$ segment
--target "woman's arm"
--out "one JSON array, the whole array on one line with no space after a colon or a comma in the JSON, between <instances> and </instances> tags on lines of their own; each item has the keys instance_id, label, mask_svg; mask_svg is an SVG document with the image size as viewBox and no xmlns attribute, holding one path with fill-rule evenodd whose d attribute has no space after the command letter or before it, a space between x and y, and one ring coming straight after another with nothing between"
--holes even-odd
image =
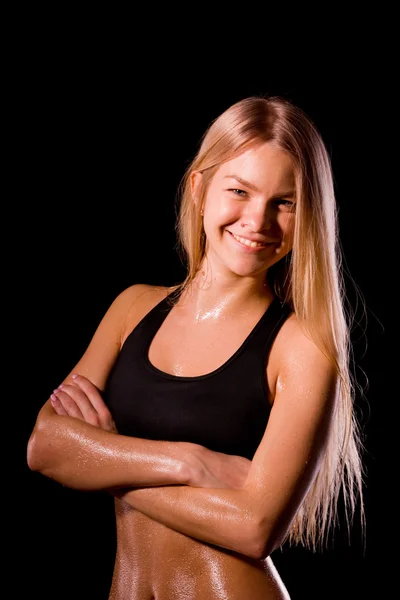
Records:
<instances>
[{"instance_id":1,"label":"woman's arm","mask_svg":"<svg viewBox=\"0 0 400 600\"><path fill-rule=\"evenodd\" d=\"M279 357L279 368L274 402L266 431L251 464L247 479L242 489L202 489L190 487L169 487L116 492L117 496L151 518L188 536L260 559L269 555L284 539L292 521L317 473L327 443L332 414L335 406L337 381L335 371L314 344L304 336L293 322L286 327L286 334L290 327L289 344L283 344Z\"/></svg>"},{"instance_id":2,"label":"woman's arm","mask_svg":"<svg viewBox=\"0 0 400 600\"><path fill-rule=\"evenodd\" d=\"M69 416L57 416L50 414L51 406L44 408L46 416L42 415L33 432L28 443L28 464L31 470L36 471L68 487L84 490L107 490L113 488L175 484L187 484L190 480L190 468L187 460L192 449L183 443L173 443L132 438L104 430Z\"/></svg>"},{"instance_id":3,"label":"woman's arm","mask_svg":"<svg viewBox=\"0 0 400 600\"><path fill-rule=\"evenodd\" d=\"M74 384L67 382L55 390L50 399L52 407L49 411L54 423L53 427L49 424L43 426L48 438L41 436L39 431L29 444L42 443L43 449L30 448L28 454L32 456L30 467L70 487L89 490L94 489L112 490L116 488L158 486L172 484L201 485L205 487L241 487L248 473L250 461L244 458L211 451L197 444L186 442L155 441L118 435L110 413L95 385L84 376L74 374L70 377ZM43 463L34 463L34 457L40 457ZM67 425L60 423L60 417L66 419ZM68 443L72 446L69 452Z\"/></svg>"},{"instance_id":4,"label":"woman's arm","mask_svg":"<svg viewBox=\"0 0 400 600\"><path fill-rule=\"evenodd\" d=\"M72 371L85 376L74 380L71 372L53 397L55 404L49 398L40 411L27 446L27 461L29 467L69 487L85 490L107 489L116 487L157 485L189 483L191 475L187 468L188 458L196 449L194 445L137 439L116 434L110 414L102 399L101 394L127 333L128 321L131 329L147 311L149 307L161 299L163 291L146 285L133 285L116 298L104 316L83 356ZM55 410L57 397L68 398L68 393L79 394L85 415L83 420ZM97 416L101 421L105 430L98 428L96 420Z\"/></svg>"}]
</instances>

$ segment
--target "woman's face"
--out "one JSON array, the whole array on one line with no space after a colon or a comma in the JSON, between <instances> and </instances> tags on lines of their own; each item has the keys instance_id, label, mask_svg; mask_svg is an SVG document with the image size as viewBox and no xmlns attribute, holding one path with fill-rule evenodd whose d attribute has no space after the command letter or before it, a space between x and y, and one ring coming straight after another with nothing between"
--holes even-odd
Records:
<instances>
[{"instance_id":1,"label":"woman's face","mask_svg":"<svg viewBox=\"0 0 400 600\"><path fill-rule=\"evenodd\" d=\"M266 270L286 255L292 249L295 218L295 181L292 161L289 154L278 148L271 141L248 149L237 157L222 164L217 170L210 183L203 206L204 216L204 228L207 239L206 249L207 259L220 271L226 269L240 276L254 276L258 274L265 274ZM195 188L196 174L193 179ZM201 174L196 175L201 180Z\"/></svg>"}]
</instances>

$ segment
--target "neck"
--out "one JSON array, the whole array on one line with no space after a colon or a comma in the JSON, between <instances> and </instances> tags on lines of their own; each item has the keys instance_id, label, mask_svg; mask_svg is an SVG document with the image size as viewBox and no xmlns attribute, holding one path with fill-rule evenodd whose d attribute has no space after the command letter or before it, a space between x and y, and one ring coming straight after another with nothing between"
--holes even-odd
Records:
<instances>
[{"instance_id":1,"label":"neck","mask_svg":"<svg viewBox=\"0 0 400 600\"><path fill-rule=\"evenodd\" d=\"M251 277L241 277L231 278L228 282L226 278L216 276L214 277L208 276L204 269L199 271L196 277L183 294L180 304L192 312L196 321L213 320L265 308L269 305L274 296L269 286L265 282L265 276Z\"/></svg>"}]
</instances>

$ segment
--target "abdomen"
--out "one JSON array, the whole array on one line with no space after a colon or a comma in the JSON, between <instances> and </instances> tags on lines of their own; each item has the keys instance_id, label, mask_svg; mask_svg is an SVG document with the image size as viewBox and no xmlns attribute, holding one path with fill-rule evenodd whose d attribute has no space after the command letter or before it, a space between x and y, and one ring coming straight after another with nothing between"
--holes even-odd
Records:
<instances>
[{"instance_id":1,"label":"abdomen","mask_svg":"<svg viewBox=\"0 0 400 600\"><path fill-rule=\"evenodd\" d=\"M260 561L193 539L152 520L120 500L116 500L117 553L110 600L249 600L290 600L288 593L270 558Z\"/></svg>"}]
</instances>

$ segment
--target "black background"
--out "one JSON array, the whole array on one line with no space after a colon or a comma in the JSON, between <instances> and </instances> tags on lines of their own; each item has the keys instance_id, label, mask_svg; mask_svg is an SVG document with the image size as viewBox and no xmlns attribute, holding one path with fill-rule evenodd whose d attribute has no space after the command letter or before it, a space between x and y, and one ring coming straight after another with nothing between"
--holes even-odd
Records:
<instances>
[{"instance_id":1,"label":"black background","mask_svg":"<svg viewBox=\"0 0 400 600\"><path fill-rule=\"evenodd\" d=\"M72 491L29 471L26 462L26 444L39 408L80 357L100 319L117 293L135 282L174 284L184 275L174 246L175 196L178 183L208 123L237 99L254 94L282 94L299 104L311 116L324 137L332 158L338 202L341 237L348 269L364 296L368 312L358 309L359 324L352 334L360 384L368 383L365 397L358 396L357 405L365 437L367 539L364 551L355 523L350 544L345 534L345 522L336 535L334 546L321 555L293 547L273 556L293 600L389 597L392 557L387 544L391 536L390 511L395 500L386 476L390 467L388 402L393 403L391 354L388 337L392 308L394 271L391 242L395 237L398 168L391 147L396 107L394 61L390 46L376 48L367 36L322 58L314 46L300 59L295 51L277 67L277 54L264 49L266 58L254 64L252 53L238 50L233 60L228 49L206 60L200 50L195 57L185 44L167 52L165 39L152 39L153 51L132 41L134 33L104 26L98 31L88 17L83 28L78 20L66 28L58 16L48 28L35 16L35 29L30 30L27 18L13 48L16 67L11 70L9 87L11 132L8 156L12 184L8 208L13 215L5 224L13 258L9 300L14 311L12 350L14 425L21 439L16 450L18 483L13 487L16 513L10 557L16 587L42 599L63 598L106 600L113 564L115 538L112 501L109 496Z\"/></svg>"}]
</instances>

